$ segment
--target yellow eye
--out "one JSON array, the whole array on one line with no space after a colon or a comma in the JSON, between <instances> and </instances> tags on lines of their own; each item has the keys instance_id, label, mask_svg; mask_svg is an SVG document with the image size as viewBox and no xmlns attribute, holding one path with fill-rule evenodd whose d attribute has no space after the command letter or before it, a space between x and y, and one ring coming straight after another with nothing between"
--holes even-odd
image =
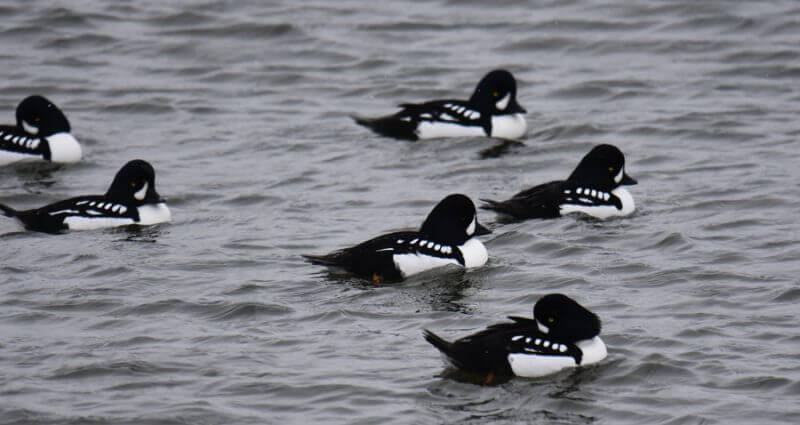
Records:
<instances>
[{"instance_id":1,"label":"yellow eye","mask_svg":"<svg viewBox=\"0 0 800 425\"><path fill-rule=\"evenodd\" d=\"M37 122L41 121L41 118L38 116L34 118L34 121Z\"/></svg>"},{"instance_id":2,"label":"yellow eye","mask_svg":"<svg viewBox=\"0 0 800 425\"><path fill-rule=\"evenodd\" d=\"M499 92L495 91L492 93L493 97L497 97L499 96Z\"/></svg>"},{"instance_id":3,"label":"yellow eye","mask_svg":"<svg viewBox=\"0 0 800 425\"><path fill-rule=\"evenodd\" d=\"M553 317L549 317L547 320L548 323L553 323L555 322L555 318Z\"/></svg>"},{"instance_id":4,"label":"yellow eye","mask_svg":"<svg viewBox=\"0 0 800 425\"><path fill-rule=\"evenodd\" d=\"M132 181L130 184L131 187L134 188L135 188L137 184L136 183L135 181Z\"/></svg>"},{"instance_id":5,"label":"yellow eye","mask_svg":"<svg viewBox=\"0 0 800 425\"><path fill-rule=\"evenodd\" d=\"M612 166L607 169L611 172L614 172L614 167Z\"/></svg>"}]
</instances>

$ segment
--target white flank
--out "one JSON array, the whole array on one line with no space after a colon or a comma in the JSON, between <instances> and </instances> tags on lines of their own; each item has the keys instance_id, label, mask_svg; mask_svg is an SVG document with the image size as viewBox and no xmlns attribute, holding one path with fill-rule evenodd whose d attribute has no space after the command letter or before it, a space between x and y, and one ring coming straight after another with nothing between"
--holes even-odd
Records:
<instances>
[{"instance_id":1,"label":"white flank","mask_svg":"<svg viewBox=\"0 0 800 425\"><path fill-rule=\"evenodd\" d=\"M614 190L611 193L619 198L622 203L622 209L618 209L614 206L590 206L571 204L562 204L560 208L560 214L565 215L573 213L582 213L600 219L606 219L612 217L631 215L635 210L635 203L631 194L624 187L619 187Z\"/></svg>"},{"instance_id":2,"label":"white flank","mask_svg":"<svg viewBox=\"0 0 800 425\"><path fill-rule=\"evenodd\" d=\"M491 137L506 139L519 139L524 135L527 129L527 124L524 115L519 113L507 115L492 116L492 132Z\"/></svg>"},{"instance_id":3,"label":"white flank","mask_svg":"<svg viewBox=\"0 0 800 425\"><path fill-rule=\"evenodd\" d=\"M46 138L48 142L51 154L51 161L58 163L70 163L79 161L81 159L82 155L81 147L77 141L70 133L62 132L50 136Z\"/></svg>"},{"instance_id":4,"label":"white flank","mask_svg":"<svg viewBox=\"0 0 800 425\"><path fill-rule=\"evenodd\" d=\"M138 211L140 219L137 224L144 225L150 225L167 222L171 222L171 213L165 202L154 204L148 204L138 207Z\"/></svg>"},{"instance_id":5,"label":"white flank","mask_svg":"<svg viewBox=\"0 0 800 425\"><path fill-rule=\"evenodd\" d=\"M504 111L507 107L511 98L511 93L509 92L495 104L496 108L500 111Z\"/></svg>"},{"instance_id":6,"label":"white flank","mask_svg":"<svg viewBox=\"0 0 800 425\"><path fill-rule=\"evenodd\" d=\"M41 160L42 156L38 154L30 154L0 150L0 166L17 162L24 161Z\"/></svg>"},{"instance_id":7,"label":"white flank","mask_svg":"<svg viewBox=\"0 0 800 425\"><path fill-rule=\"evenodd\" d=\"M69 230L91 230L129 225L134 223L133 219L127 218L93 217L76 216L71 216L64 219L64 222Z\"/></svg>"},{"instance_id":8,"label":"white flank","mask_svg":"<svg viewBox=\"0 0 800 425\"><path fill-rule=\"evenodd\" d=\"M447 137L481 137L486 136L482 126L477 125L465 125L453 123L430 121L423 121L418 124L416 133L419 138L424 139Z\"/></svg>"},{"instance_id":9,"label":"white flank","mask_svg":"<svg viewBox=\"0 0 800 425\"><path fill-rule=\"evenodd\" d=\"M29 133L34 135L38 134L39 131L38 127L32 125L23 120L22 121L22 126L25 131Z\"/></svg>"},{"instance_id":10,"label":"white flank","mask_svg":"<svg viewBox=\"0 0 800 425\"><path fill-rule=\"evenodd\" d=\"M144 182L144 183L141 189L134 193L134 198L140 201L144 200L146 195L147 190L149 185L148 182Z\"/></svg>"},{"instance_id":11,"label":"white flank","mask_svg":"<svg viewBox=\"0 0 800 425\"><path fill-rule=\"evenodd\" d=\"M450 264L459 264L457 260L450 258L441 258L432 256L416 254L402 254L393 256L394 264L404 277L408 277L415 274L428 270L444 266Z\"/></svg>"},{"instance_id":12,"label":"white flank","mask_svg":"<svg viewBox=\"0 0 800 425\"><path fill-rule=\"evenodd\" d=\"M538 377L548 375L569 367L573 367L578 366L572 356L562 356L544 355L520 353L508 354L508 360L512 370L515 375L523 377ZM591 339L580 341L576 345L583 351L583 356L581 365L587 365L599 362L607 356L607 350L605 345L599 337L595 337Z\"/></svg>"},{"instance_id":13,"label":"white flank","mask_svg":"<svg viewBox=\"0 0 800 425\"><path fill-rule=\"evenodd\" d=\"M483 266L488 260L488 252L482 242L476 238L471 238L464 244L459 247L465 262L465 268L471 268Z\"/></svg>"}]
</instances>

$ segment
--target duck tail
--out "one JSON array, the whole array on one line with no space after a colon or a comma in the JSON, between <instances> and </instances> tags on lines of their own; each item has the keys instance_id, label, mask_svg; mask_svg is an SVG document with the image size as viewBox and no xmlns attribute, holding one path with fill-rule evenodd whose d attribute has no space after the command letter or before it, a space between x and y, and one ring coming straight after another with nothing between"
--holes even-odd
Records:
<instances>
[{"instance_id":1,"label":"duck tail","mask_svg":"<svg viewBox=\"0 0 800 425\"><path fill-rule=\"evenodd\" d=\"M12 217L16 217L18 214L17 210L14 209L3 204L0 204L0 210L5 216Z\"/></svg>"},{"instance_id":2,"label":"duck tail","mask_svg":"<svg viewBox=\"0 0 800 425\"><path fill-rule=\"evenodd\" d=\"M447 341L430 331L424 328L423 332L423 336L425 340L435 347L444 354L450 357L452 350L452 343Z\"/></svg>"},{"instance_id":3,"label":"duck tail","mask_svg":"<svg viewBox=\"0 0 800 425\"><path fill-rule=\"evenodd\" d=\"M356 123L367 128L380 135L394 138L402 140L415 141L419 139L415 132L417 124L407 121L400 120L396 115L389 115L389 116L374 118L368 118L356 116L350 116Z\"/></svg>"},{"instance_id":4,"label":"duck tail","mask_svg":"<svg viewBox=\"0 0 800 425\"><path fill-rule=\"evenodd\" d=\"M329 254L327 255L309 255L303 254L302 257L308 261L313 264L327 266L333 266L337 264L334 258Z\"/></svg>"}]
</instances>

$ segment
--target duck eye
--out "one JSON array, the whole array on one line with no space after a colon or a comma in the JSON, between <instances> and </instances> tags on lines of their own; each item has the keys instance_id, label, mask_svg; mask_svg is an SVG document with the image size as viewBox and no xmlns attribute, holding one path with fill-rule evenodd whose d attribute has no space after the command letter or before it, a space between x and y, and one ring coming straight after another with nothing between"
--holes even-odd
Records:
<instances>
[{"instance_id":1,"label":"duck eye","mask_svg":"<svg viewBox=\"0 0 800 425\"><path fill-rule=\"evenodd\" d=\"M493 97L497 97L499 96L499 92L495 91L492 93Z\"/></svg>"},{"instance_id":2,"label":"duck eye","mask_svg":"<svg viewBox=\"0 0 800 425\"><path fill-rule=\"evenodd\" d=\"M615 168L612 166L611 166L607 169L611 172L614 172Z\"/></svg>"},{"instance_id":3,"label":"duck eye","mask_svg":"<svg viewBox=\"0 0 800 425\"><path fill-rule=\"evenodd\" d=\"M555 322L555 318L553 317L548 317L547 322L552 324L553 323Z\"/></svg>"},{"instance_id":4,"label":"duck eye","mask_svg":"<svg viewBox=\"0 0 800 425\"><path fill-rule=\"evenodd\" d=\"M39 116L37 116L34 118L34 122L38 122L42 120L41 119Z\"/></svg>"},{"instance_id":5,"label":"duck eye","mask_svg":"<svg viewBox=\"0 0 800 425\"><path fill-rule=\"evenodd\" d=\"M135 181L131 181L130 186L133 188L135 188L137 185Z\"/></svg>"}]
</instances>

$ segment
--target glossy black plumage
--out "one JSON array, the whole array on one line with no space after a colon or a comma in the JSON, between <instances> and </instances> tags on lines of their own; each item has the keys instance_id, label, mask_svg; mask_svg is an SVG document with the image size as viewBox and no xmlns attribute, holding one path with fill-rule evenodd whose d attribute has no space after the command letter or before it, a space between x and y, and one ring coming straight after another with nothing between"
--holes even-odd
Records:
<instances>
[{"instance_id":1,"label":"glossy black plumage","mask_svg":"<svg viewBox=\"0 0 800 425\"><path fill-rule=\"evenodd\" d=\"M567 179L548 182L522 191L505 201L482 199L485 204L480 208L492 210L517 219L560 217L561 206L566 203L590 207L607 205L622 209L621 200L611 192L620 185L636 185L636 181L625 173L625 157L619 149L612 145L604 144L595 147L586 154L575 169ZM620 182L614 180L622 172ZM582 193L586 189L590 190L586 193Z\"/></svg>"},{"instance_id":2,"label":"glossy black plumage","mask_svg":"<svg viewBox=\"0 0 800 425\"><path fill-rule=\"evenodd\" d=\"M35 95L24 98L16 108L16 125L0 125L0 150L25 154L40 156L45 160L50 160L51 153L46 138L54 134L62 132L69 132L71 128L68 120L60 109L47 99L39 95Z\"/></svg>"},{"instance_id":3,"label":"glossy black plumage","mask_svg":"<svg viewBox=\"0 0 800 425\"><path fill-rule=\"evenodd\" d=\"M377 118L353 117L357 123L368 128L381 135L398 139L415 141L419 139L418 127L422 121L444 123L475 127L482 129L485 136L493 136L492 116L513 114L527 112L516 101L516 82L512 74L505 70L494 70L482 78L469 100L437 100L421 103L406 103L399 105L402 109L394 114ZM495 103L506 95L510 96L508 105L500 111Z\"/></svg>"},{"instance_id":4,"label":"glossy black plumage","mask_svg":"<svg viewBox=\"0 0 800 425\"><path fill-rule=\"evenodd\" d=\"M444 354L452 365L459 369L480 373L493 373L497 375L509 375L513 372L507 358L511 353L533 353L544 356L571 356L577 365L581 363L583 354L576 342L592 338L600 334L601 324L597 316L567 296L560 294L549 294L538 300L534 308L534 319L515 317L508 317L513 321L489 326L484 330L452 342L446 340L428 330L424 330L424 338ZM536 339L549 341L547 348L542 344L536 344ZM539 324L545 325L549 329L546 333L541 330Z\"/></svg>"},{"instance_id":5,"label":"glossy black plumage","mask_svg":"<svg viewBox=\"0 0 800 425\"><path fill-rule=\"evenodd\" d=\"M19 211L0 203L0 209L4 215L18 219L29 230L50 233L58 233L69 229L64 220L70 217L102 218L123 219L128 218L135 222L139 221L137 207L145 204L163 202L155 189L155 174L153 168L148 162L141 160L133 160L124 165L117 173L105 195L89 195L76 197L64 200L35 209ZM135 196L143 189L141 200Z\"/></svg>"},{"instance_id":6,"label":"glossy black plumage","mask_svg":"<svg viewBox=\"0 0 800 425\"><path fill-rule=\"evenodd\" d=\"M304 255L305 258L314 264L341 268L361 277L382 281L394 281L404 278L402 271L397 268L394 259L396 255L417 254L454 260L463 266L465 261L458 247L473 237L491 232L477 222L475 206L469 198L459 193L448 196L438 203L429 214L418 231L396 232L379 236L352 247L346 248L324 255ZM468 235L468 229L474 221L476 228Z\"/></svg>"}]
</instances>

